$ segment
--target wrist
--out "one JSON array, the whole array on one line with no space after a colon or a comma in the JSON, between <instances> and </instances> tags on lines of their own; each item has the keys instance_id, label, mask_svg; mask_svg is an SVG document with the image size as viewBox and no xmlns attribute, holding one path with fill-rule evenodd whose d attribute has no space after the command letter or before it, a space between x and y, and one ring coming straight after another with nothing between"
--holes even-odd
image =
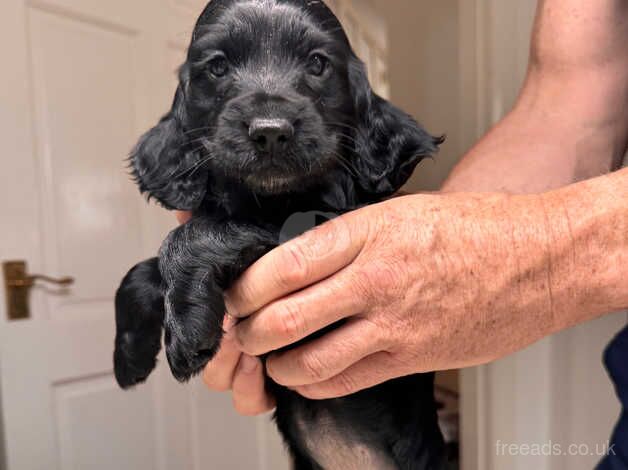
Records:
<instances>
[{"instance_id":1,"label":"wrist","mask_svg":"<svg viewBox=\"0 0 628 470\"><path fill-rule=\"evenodd\" d=\"M486 324L498 330L505 323L524 326L513 332L511 352L555 332L558 327L554 311L553 293L548 284L548 261L549 239L543 204L539 196L524 196L499 193L454 193L426 199L417 195L417 225L430 242L419 246L429 245L430 260L421 261L429 273L421 277L421 281L434 277L446 285L456 285L456 302L461 304L460 308L470 314L466 320L472 322L464 327L472 330ZM487 360L498 359L498 355Z\"/></svg>"},{"instance_id":2,"label":"wrist","mask_svg":"<svg viewBox=\"0 0 628 470\"><path fill-rule=\"evenodd\" d=\"M628 222L626 169L621 174L610 175L575 185L540 196L546 214L548 247L548 280L554 299L556 329L562 329L616 310L620 310L628 305L627 267L628 263Z\"/></svg>"}]
</instances>

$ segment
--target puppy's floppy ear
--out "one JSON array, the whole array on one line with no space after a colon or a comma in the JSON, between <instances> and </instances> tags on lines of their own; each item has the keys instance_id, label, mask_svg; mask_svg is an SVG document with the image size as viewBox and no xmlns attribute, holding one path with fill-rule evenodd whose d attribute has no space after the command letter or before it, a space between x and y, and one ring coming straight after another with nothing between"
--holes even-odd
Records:
<instances>
[{"instance_id":1,"label":"puppy's floppy ear","mask_svg":"<svg viewBox=\"0 0 628 470\"><path fill-rule=\"evenodd\" d=\"M194 210L201 204L205 194L208 175L206 169L199 167L200 159L198 152L189 148L184 127L186 118L184 83L183 78L186 72L182 71L182 82L177 90L171 111L152 129L142 136L131 155L131 163L132 171L142 193L147 193L149 198L155 198L167 209Z\"/></svg>"},{"instance_id":2,"label":"puppy's floppy ear","mask_svg":"<svg viewBox=\"0 0 628 470\"><path fill-rule=\"evenodd\" d=\"M349 82L354 100L358 131L356 137L356 148L357 158L355 164L360 171L357 180L358 187L369 196L377 198L389 196L398 191L406 182L419 162L424 158L432 155L438 151L438 147L445 139L431 136L417 124L415 120L374 93L369 83L365 65L355 57L349 64Z\"/></svg>"}]
</instances>

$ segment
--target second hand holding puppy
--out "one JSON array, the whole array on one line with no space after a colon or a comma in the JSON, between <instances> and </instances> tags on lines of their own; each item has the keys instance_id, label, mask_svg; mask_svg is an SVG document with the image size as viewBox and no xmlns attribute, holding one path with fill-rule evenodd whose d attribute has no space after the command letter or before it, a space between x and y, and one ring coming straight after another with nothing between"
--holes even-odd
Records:
<instances>
[{"instance_id":1,"label":"second hand holding puppy","mask_svg":"<svg viewBox=\"0 0 628 470\"><path fill-rule=\"evenodd\" d=\"M347 395L398 377L434 370L463 368L487 363L523 348L544 337L579 322L626 306L628 302L617 278L606 283L608 269L617 271L626 259L625 244L626 222L625 205L628 170L541 195L525 196L459 194L409 196L370 206L342 216L342 223L328 223L276 249L254 264L227 293L234 313L244 319L234 328L239 348L250 355L263 355L289 346L343 319L344 325L309 343L286 352L271 354L266 363L269 376L279 384L287 386L312 399L328 399ZM595 228L600 245L591 241L591 226ZM540 227L538 220L548 220ZM340 238L351 243L337 243Z\"/></svg>"}]
</instances>

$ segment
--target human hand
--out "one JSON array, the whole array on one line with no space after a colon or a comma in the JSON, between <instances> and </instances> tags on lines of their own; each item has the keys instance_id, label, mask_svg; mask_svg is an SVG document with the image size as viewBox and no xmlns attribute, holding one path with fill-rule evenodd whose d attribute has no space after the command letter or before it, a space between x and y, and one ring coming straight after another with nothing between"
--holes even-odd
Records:
<instances>
[{"instance_id":1,"label":"human hand","mask_svg":"<svg viewBox=\"0 0 628 470\"><path fill-rule=\"evenodd\" d=\"M345 323L333 331L287 352L271 353L266 362L267 372L273 380L315 400L347 395L397 377L415 373L466 367L486 363L518 350L576 321L567 312L589 308L587 297L600 299L572 264L577 261L567 212L578 210L578 203L566 210L562 195L522 196L454 194L438 196L413 196L396 199L345 215L274 250L251 267L228 293L234 314L244 318L234 329L240 349L251 355L261 355L283 348L343 319Z\"/></svg>"},{"instance_id":2,"label":"human hand","mask_svg":"<svg viewBox=\"0 0 628 470\"><path fill-rule=\"evenodd\" d=\"M174 211L175 216L179 224L184 224L189 221L192 217L192 213L187 211L180 211L176 210L178 211Z\"/></svg>"},{"instance_id":3,"label":"human hand","mask_svg":"<svg viewBox=\"0 0 628 470\"><path fill-rule=\"evenodd\" d=\"M222 392L231 391L234 407L240 415L251 416L262 414L271 410L275 407L274 398L266 392L264 367L260 359L254 356L242 353L233 334L233 327L236 321L231 315L227 314L223 328L225 332L219 351L212 361L208 363L203 372L203 381L210 390Z\"/></svg>"},{"instance_id":4,"label":"human hand","mask_svg":"<svg viewBox=\"0 0 628 470\"><path fill-rule=\"evenodd\" d=\"M264 413L274 408L274 399L265 391L265 377L263 364L259 358L242 353L233 337L233 327L236 322L232 316L227 314L223 327L225 332L220 349L216 356L205 368L203 374L204 383L210 390L223 392L231 390L234 406L237 412L243 415L255 415ZM175 211L175 216L180 224L186 223L192 216L191 212Z\"/></svg>"}]
</instances>

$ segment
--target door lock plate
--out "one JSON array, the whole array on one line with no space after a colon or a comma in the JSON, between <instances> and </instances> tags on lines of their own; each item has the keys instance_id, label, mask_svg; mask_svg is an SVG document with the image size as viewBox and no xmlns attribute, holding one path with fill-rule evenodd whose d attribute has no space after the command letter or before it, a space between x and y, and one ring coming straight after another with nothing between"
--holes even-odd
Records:
<instances>
[{"instance_id":1,"label":"door lock plate","mask_svg":"<svg viewBox=\"0 0 628 470\"><path fill-rule=\"evenodd\" d=\"M8 320L13 321L22 320L30 318L29 297L30 290L32 286L32 282L28 282L26 262L22 261L3 262L3 270Z\"/></svg>"},{"instance_id":2,"label":"door lock plate","mask_svg":"<svg viewBox=\"0 0 628 470\"><path fill-rule=\"evenodd\" d=\"M6 295L8 316L9 320L21 320L30 318L29 296L31 288L34 287L36 282L44 283L66 288L74 283L73 277L54 278L49 276L38 274L32 275L28 274L27 265L25 261L21 260L19 261L11 261L2 263L3 268L5 291Z\"/></svg>"}]
</instances>

